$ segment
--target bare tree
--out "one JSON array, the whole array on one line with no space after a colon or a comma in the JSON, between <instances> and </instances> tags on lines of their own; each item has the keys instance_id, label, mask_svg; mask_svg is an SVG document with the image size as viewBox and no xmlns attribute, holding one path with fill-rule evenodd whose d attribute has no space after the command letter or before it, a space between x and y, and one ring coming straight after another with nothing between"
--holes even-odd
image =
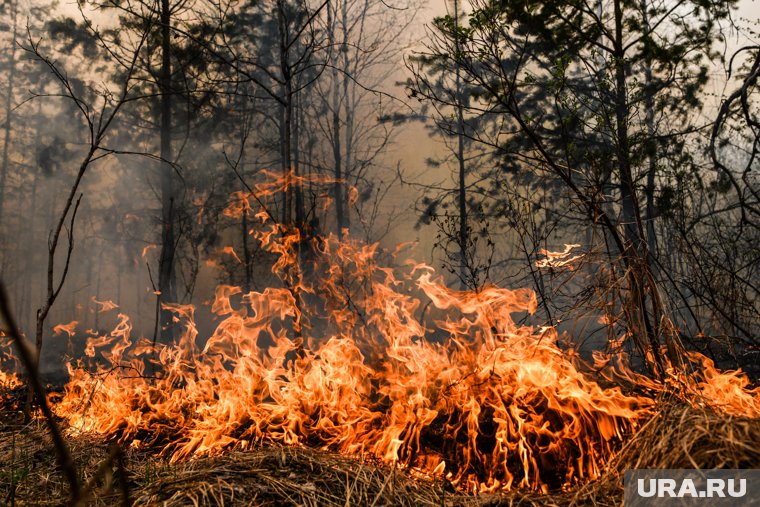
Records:
<instances>
[{"instance_id":1,"label":"bare tree","mask_svg":"<svg viewBox=\"0 0 760 507\"><path fill-rule=\"evenodd\" d=\"M116 60L124 71L124 78L117 86L117 90L112 90L104 84L98 94L98 103L90 103L76 91L70 76L54 61L41 50L39 41L35 41L29 34L26 50L49 69L60 88L60 92L38 95L39 99L46 97L57 97L72 102L87 127L87 148L69 188L65 202L57 217L55 224L49 235L47 250L46 290L44 299L36 315L35 344L36 348L35 365L38 369L43 343L44 325L50 311L61 292L69 271L74 245L74 226L77 212L83 196L79 192L82 181L88 170L98 161L113 154L114 150L104 145L109 131L123 106L136 98L132 93L134 85L133 78L136 69L139 52L147 36L147 30L142 33L137 49L128 60ZM55 268L56 256L64 231L67 247L64 263L59 272Z\"/></svg>"},{"instance_id":2,"label":"bare tree","mask_svg":"<svg viewBox=\"0 0 760 507\"><path fill-rule=\"evenodd\" d=\"M400 8L379 0L329 0L323 22L327 38L327 55L325 63L329 71L324 73L315 88L316 98L312 114L317 131L329 149L320 163L325 169L329 168L333 181L332 196L334 201L335 227L339 235L351 227L351 208L369 200L373 192L383 192L381 181L391 179L388 174L378 175L380 159L391 142L396 119L404 117L399 112L400 102L382 89L383 81L392 70L394 62L400 60L405 39L420 7L419 3L413 2ZM350 195L349 188L355 188L359 195Z\"/></svg>"}]
</instances>

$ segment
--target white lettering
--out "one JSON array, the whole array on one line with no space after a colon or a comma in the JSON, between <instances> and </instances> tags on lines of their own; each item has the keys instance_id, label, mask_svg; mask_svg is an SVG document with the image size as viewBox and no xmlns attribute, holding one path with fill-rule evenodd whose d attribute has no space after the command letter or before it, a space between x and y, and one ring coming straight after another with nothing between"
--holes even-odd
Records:
<instances>
[{"instance_id":1,"label":"white lettering","mask_svg":"<svg viewBox=\"0 0 760 507\"><path fill-rule=\"evenodd\" d=\"M723 491L725 484L722 479L708 478L707 481L707 497L713 497L716 492L718 497L726 497Z\"/></svg>"},{"instance_id":2,"label":"white lettering","mask_svg":"<svg viewBox=\"0 0 760 507\"><path fill-rule=\"evenodd\" d=\"M740 491L737 492L734 487L735 485L735 479L728 479L728 493L730 496L735 498L739 497L743 497L746 493L746 479L739 479Z\"/></svg>"},{"instance_id":3,"label":"white lettering","mask_svg":"<svg viewBox=\"0 0 760 507\"><path fill-rule=\"evenodd\" d=\"M659 486L658 497L664 497L666 491L671 498L677 496L675 491L676 487L676 481L672 479L659 479Z\"/></svg>"},{"instance_id":4,"label":"white lettering","mask_svg":"<svg viewBox=\"0 0 760 507\"><path fill-rule=\"evenodd\" d=\"M638 479L638 495L645 498L652 497L657 493L656 483L657 483L656 479L649 479L650 490L649 488L648 492L645 488L645 479Z\"/></svg>"},{"instance_id":5,"label":"white lettering","mask_svg":"<svg viewBox=\"0 0 760 507\"><path fill-rule=\"evenodd\" d=\"M696 488L692 479L684 479L678 492L678 497L684 497L689 496L694 498L698 497L698 493Z\"/></svg>"}]
</instances>

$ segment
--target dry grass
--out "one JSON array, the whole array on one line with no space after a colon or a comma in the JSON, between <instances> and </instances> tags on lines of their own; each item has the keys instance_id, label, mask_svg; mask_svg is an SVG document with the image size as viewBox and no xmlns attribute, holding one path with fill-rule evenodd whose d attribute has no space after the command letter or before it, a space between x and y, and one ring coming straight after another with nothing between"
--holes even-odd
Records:
<instances>
[{"instance_id":1,"label":"dry grass","mask_svg":"<svg viewBox=\"0 0 760 507\"><path fill-rule=\"evenodd\" d=\"M570 490L546 495L515 492L499 495L470 496L457 492L448 484L414 476L404 471L375 462L311 449L273 446L247 451L236 451L219 457L194 460L180 465L170 465L148 454L131 451L126 454L128 479L120 481L112 471L106 473L91 503L95 505L118 505L124 482L135 505L185 506L190 505L410 506L561 506L592 505L604 507L622 504L622 474L628 468L757 468L760 464L760 419L737 418L671 401L662 401L658 412L631 438L599 479ZM43 425L35 420L28 425L12 424L6 417L0 426L0 504L33 505L60 505L65 501L67 489L56 463L54 451ZM69 438L69 444L79 469L81 482L87 482L108 454L108 444L88 437Z\"/></svg>"},{"instance_id":2,"label":"dry grass","mask_svg":"<svg viewBox=\"0 0 760 507\"><path fill-rule=\"evenodd\" d=\"M663 403L660 411L643 427L615 459L618 470L648 468L698 468L702 469L721 468L736 469L757 467L760 463L760 420L728 415L706 408L691 407L682 403Z\"/></svg>"},{"instance_id":3,"label":"dry grass","mask_svg":"<svg viewBox=\"0 0 760 507\"><path fill-rule=\"evenodd\" d=\"M36 418L27 424L4 422L0 431L0 505L61 505L68 494L68 486L58 467L55 451L44 421ZM87 480L87 473L95 470L107 454L107 446L94 442L88 438L69 439L68 443L79 467L81 479Z\"/></svg>"},{"instance_id":4,"label":"dry grass","mask_svg":"<svg viewBox=\"0 0 760 507\"><path fill-rule=\"evenodd\" d=\"M236 452L217 458L196 460L176 469L173 476L159 479L145 489L137 501L142 504L174 506L197 505L290 505L315 506L333 505L360 506L478 505L477 499L459 494L442 484L423 479L416 479L398 470L358 459L304 448L284 447L269 447L245 452Z\"/></svg>"},{"instance_id":5,"label":"dry grass","mask_svg":"<svg viewBox=\"0 0 760 507\"><path fill-rule=\"evenodd\" d=\"M603 476L596 481L582 486L574 495L571 505L606 504L611 496L622 499L622 477L625 470L634 469L743 469L760 467L760 420L728 415L706 407L695 407L682 402L662 400L659 404L657 413L631 438L608 466Z\"/></svg>"}]
</instances>

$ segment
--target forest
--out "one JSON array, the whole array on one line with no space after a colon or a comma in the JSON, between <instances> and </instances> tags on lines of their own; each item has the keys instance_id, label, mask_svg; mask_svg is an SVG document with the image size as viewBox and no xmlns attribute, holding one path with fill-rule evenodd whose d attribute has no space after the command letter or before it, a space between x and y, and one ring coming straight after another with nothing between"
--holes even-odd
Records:
<instances>
[{"instance_id":1,"label":"forest","mask_svg":"<svg viewBox=\"0 0 760 507\"><path fill-rule=\"evenodd\" d=\"M649 469L760 469L760 11L740 0L83 0L3 0L0 13L0 497L6 505L620 505L634 500L623 481L626 471Z\"/></svg>"}]
</instances>

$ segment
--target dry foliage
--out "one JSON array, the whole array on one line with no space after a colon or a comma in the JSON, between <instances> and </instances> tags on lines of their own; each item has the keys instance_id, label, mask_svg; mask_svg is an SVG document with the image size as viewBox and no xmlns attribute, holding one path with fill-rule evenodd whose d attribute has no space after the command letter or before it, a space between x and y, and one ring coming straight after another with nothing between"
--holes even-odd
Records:
<instances>
[{"instance_id":1,"label":"dry foliage","mask_svg":"<svg viewBox=\"0 0 760 507\"><path fill-rule=\"evenodd\" d=\"M760 464L760 419L735 417L673 401L660 400L658 411L624 446L599 480L565 491L544 495L519 491L498 495L469 496L456 491L444 482L433 480L372 461L307 448L270 446L171 465L149 453L127 452L128 486L136 505L186 506L190 505L409 506L565 506L613 506L622 504L622 473L629 468L751 468ZM55 453L42 423L36 420L27 425L12 424L6 419L0 430L0 502L19 505L60 505L67 497L67 486L56 465ZM80 436L68 439L83 482L87 482L108 455L108 444ZM91 505L119 505L121 487L114 471L105 474Z\"/></svg>"},{"instance_id":2,"label":"dry foliage","mask_svg":"<svg viewBox=\"0 0 760 507\"><path fill-rule=\"evenodd\" d=\"M606 472L600 479L579 488L572 501L572 505L607 504L610 497L618 498L621 503L623 490L622 479L623 473L629 469L736 469L757 468L760 464L760 418L738 417L718 412L710 408L697 407L676 401L661 400L654 416L631 438L608 466Z\"/></svg>"}]
</instances>

